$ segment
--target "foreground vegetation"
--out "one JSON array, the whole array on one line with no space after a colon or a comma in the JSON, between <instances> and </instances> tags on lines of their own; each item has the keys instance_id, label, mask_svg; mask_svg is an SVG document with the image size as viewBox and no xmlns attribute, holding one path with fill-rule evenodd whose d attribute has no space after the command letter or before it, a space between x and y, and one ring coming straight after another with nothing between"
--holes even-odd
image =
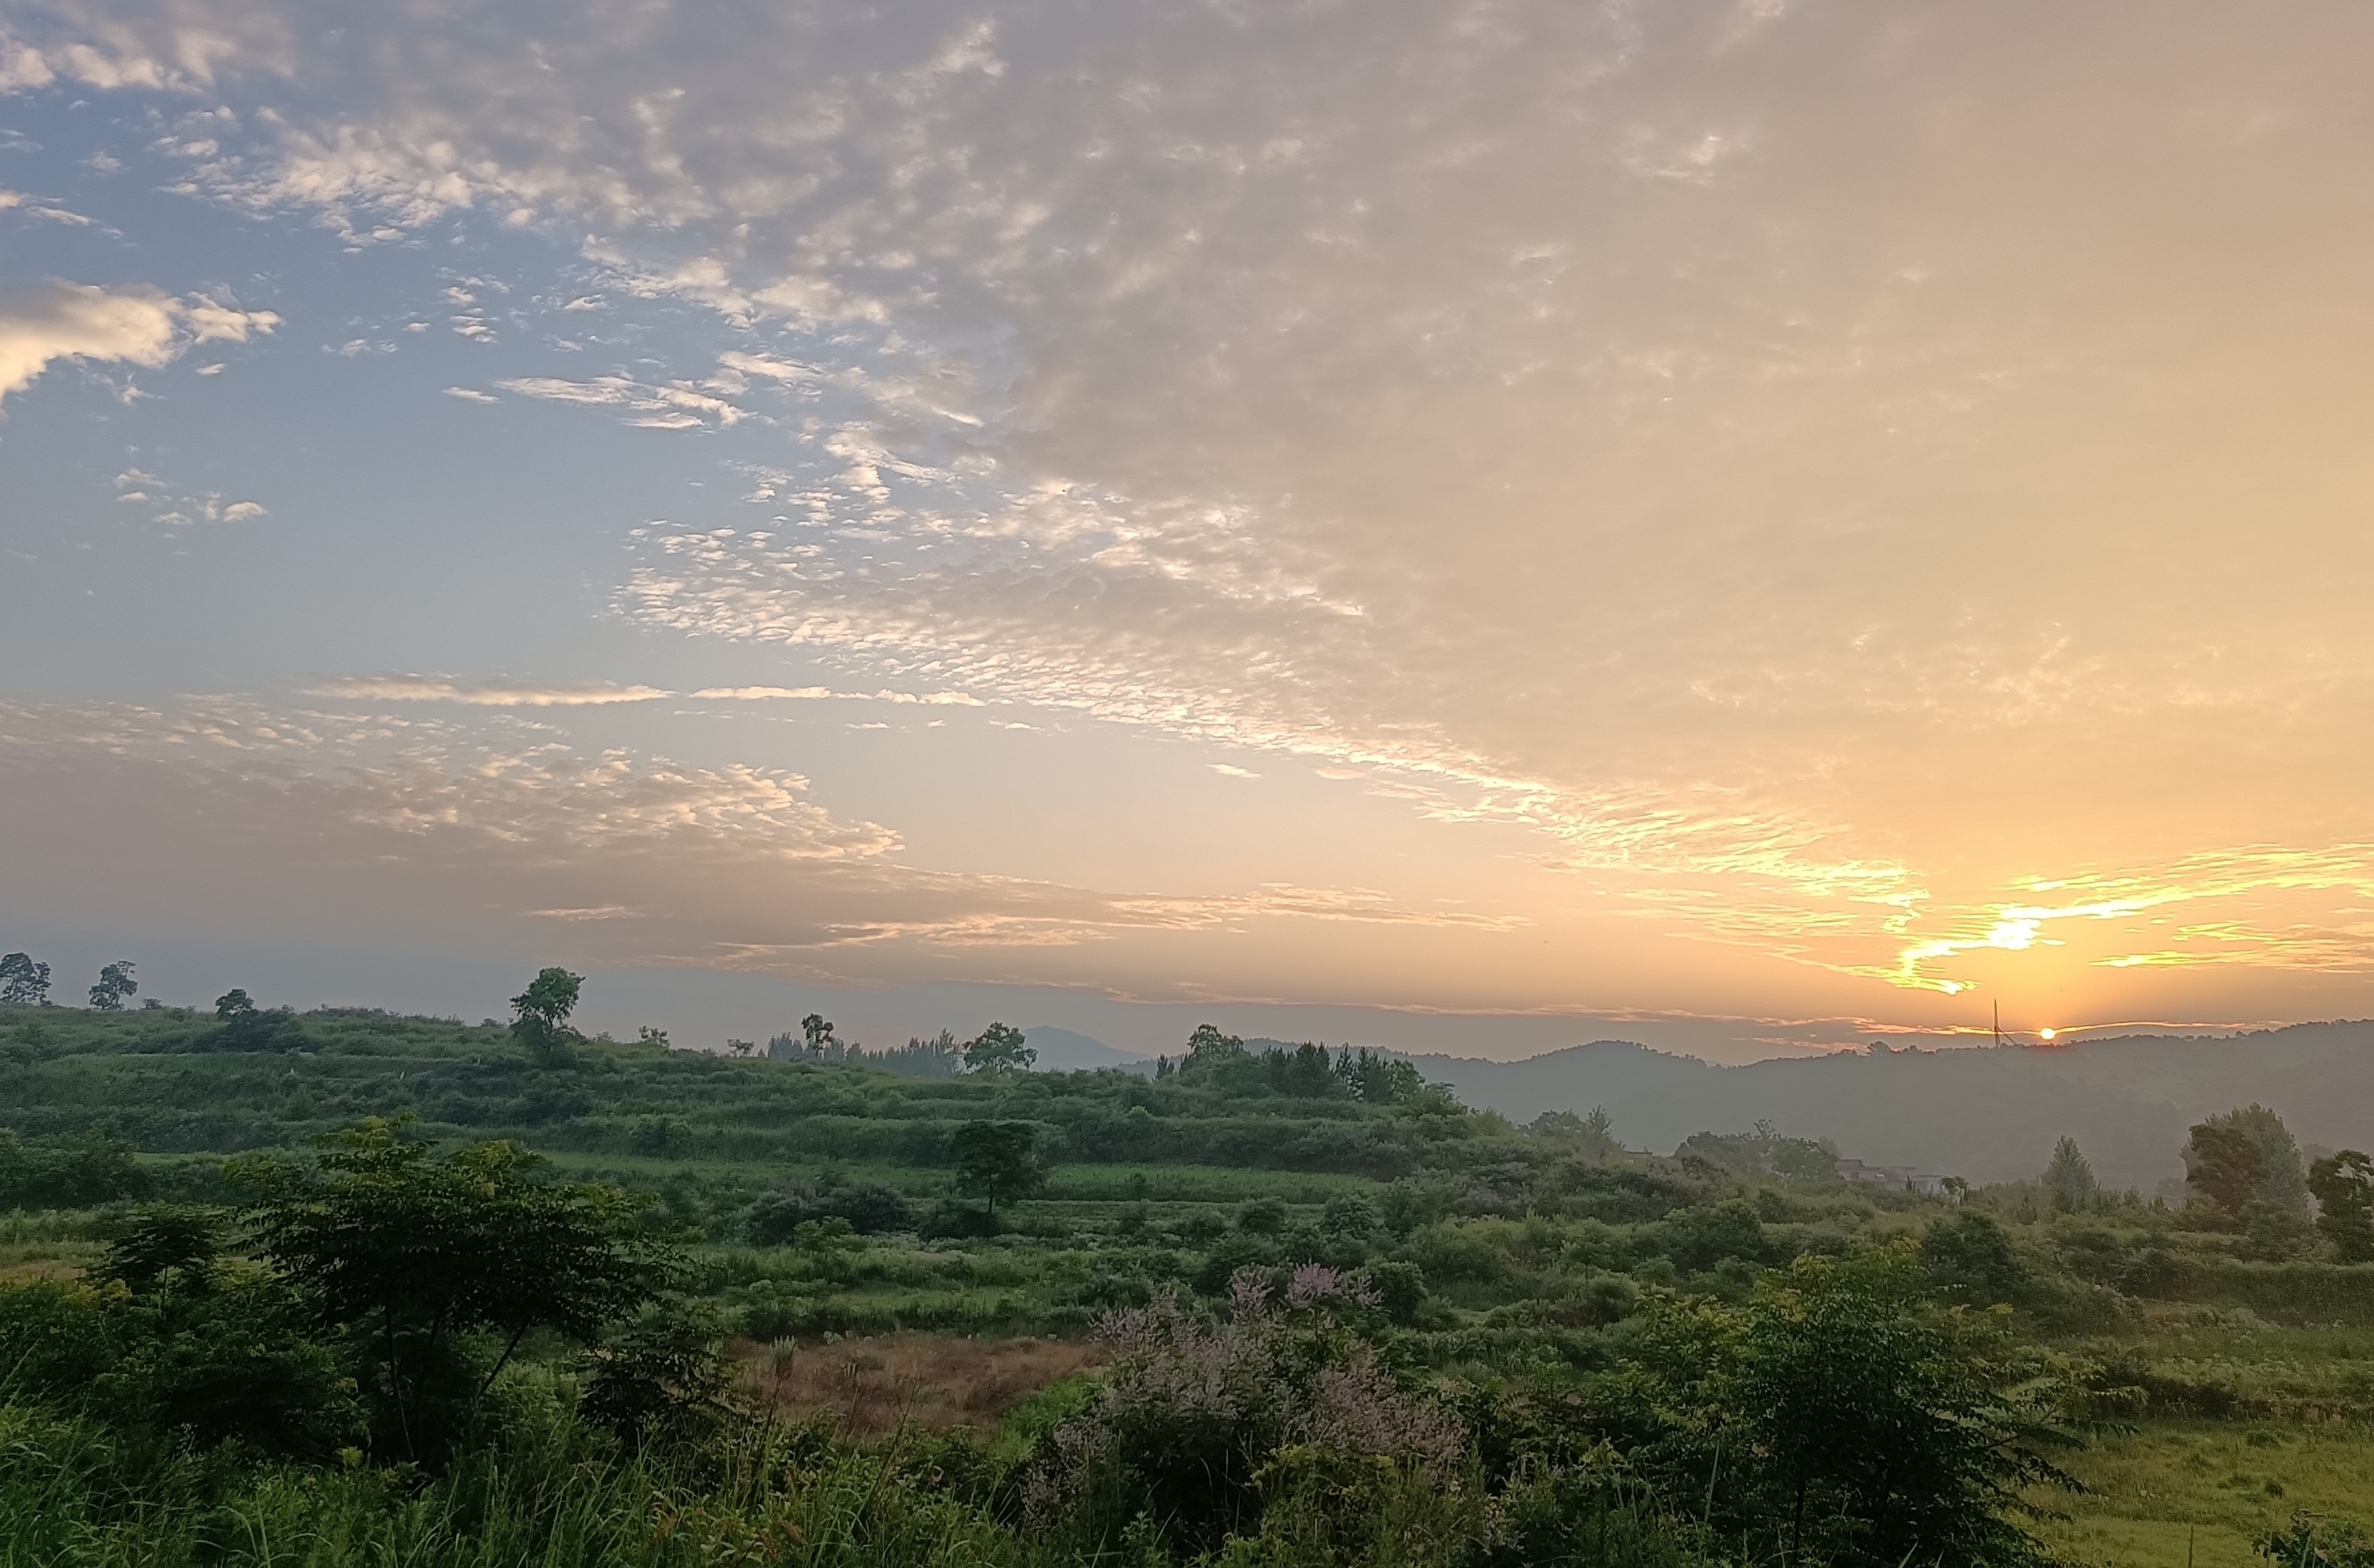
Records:
<instances>
[{"instance_id":1,"label":"foreground vegetation","mask_svg":"<svg viewBox=\"0 0 2374 1568\"><path fill-rule=\"evenodd\" d=\"M356 1012L271 1013L236 992L214 1011L0 1009L0 1563L1052 1562L1836 1564L2103 1562L2356 1562L2352 1517L2374 1517L2374 1265L2362 1264L2347 1159L2303 1160L2263 1111L2195 1129L2196 1203L2180 1208L2095 1190L2074 1145L2035 1183L1939 1201L1836 1180L1826 1151L1766 1130L1693 1139L1670 1159L1624 1150L1604 1119L1551 1114L1524 1128L1466 1111L1399 1063L1310 1050L1255 1053L1208 1029L1162 1075L1035 1073L1012 1031L910 1049L906 1077L837 1054L812 1019L805 1061L703 1055L576 1036L555 970L498 1026Z\"/></svg>"}]
</instances>

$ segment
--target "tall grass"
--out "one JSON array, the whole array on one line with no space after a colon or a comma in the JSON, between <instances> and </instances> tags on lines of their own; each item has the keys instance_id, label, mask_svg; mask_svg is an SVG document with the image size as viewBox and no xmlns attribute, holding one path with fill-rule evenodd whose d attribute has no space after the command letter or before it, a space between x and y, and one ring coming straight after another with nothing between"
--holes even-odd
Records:
<instances>
[{"instance_id":1,"label":"tall grass","mask_svg":"<svg viewBox=\"0 0 2374 1568\"><path fill-rule=\"evenodd\" d=\"M803 1446L765 1435L737 1457L692 1473L620 1454L556 1408L523 1419L497 1445L470 1454L441 1478L362 1468L221 1467L188 1454L135 1455L100 1427L9 1405L0 1408L0 1568L705 1568L723 1564L780 1564L808 1568L901 1568L925 1562L957 1568L1022 1568L1029 1554L983 1510L901 1463L899 1443L874 1453L826 1444Z\"/></svg>"}]
</instances>

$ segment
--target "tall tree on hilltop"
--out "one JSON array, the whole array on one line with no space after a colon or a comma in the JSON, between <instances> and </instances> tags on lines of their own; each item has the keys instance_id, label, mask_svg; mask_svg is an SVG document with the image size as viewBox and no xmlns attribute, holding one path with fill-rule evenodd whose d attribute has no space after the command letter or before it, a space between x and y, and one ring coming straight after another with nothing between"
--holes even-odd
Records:
<instances>
[{"instance_id":1,"label":"tall tree on hilltop","mask_svg":"<svg viewBox=\"0 0 2374 1568\"><path fill-rule=\"evenodd\" d=\"M93 1010L121 1011L127 998L136 993L139 988L134 977L134 964L128 960L118 960L102 966L98 981L89 990L89 1005Z\"/></svg>"},{"instance_id":2,"label":"tall tree on hilltop","mask_svg":"<svg viewBox=\"0 0 2374 1568\"><path fill-rule=\"evenodd\" d=\"M542 969L523 992L511 1001L515 1015L511 1033L525 1046L532 1059L543 1065L562 1065L570 1059L570 1044L579 1036L567 1022L579 1000L583 977L555 965Z\"/></svg>"},{"instance_id":3,"label":"tall tree on hilltop","mask_svg":"<svg viewBox=\"0 0 2374 1568\"><path fill-rule=\"evenodd\" d=\"M964 1059L967 1070L975 1071L1027 1071L1035 1064L1037 1052L1027 1045L1023 1032L1012 1026L994 1022L965 1047Z\"/></svg>"},{"instance_id":4,"label":"tall tree on hilltop","mask_svg":"<svg viewBox=\"0 0 2374 1568\"><path fill-rule=\"evenodd\" d=\"M46 1006L51 979L51 967L48 964L35 961L27 953L18 952L0 956L0 1006Z\"/></svg>"}]
</instances>

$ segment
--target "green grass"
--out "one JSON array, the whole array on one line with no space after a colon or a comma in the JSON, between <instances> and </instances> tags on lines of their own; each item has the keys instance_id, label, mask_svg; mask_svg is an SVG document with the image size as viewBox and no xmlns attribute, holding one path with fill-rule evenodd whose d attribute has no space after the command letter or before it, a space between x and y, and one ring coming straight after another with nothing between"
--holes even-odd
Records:
<instances>
[{"instance_id":1,"label":"green grass","mask_svg":"<svg viewBox=\"0 0 2374 1568\"><path fill-rule=\"evenodd\" d=\"M2175 1568L2191 1561L2199 1568L2266 1568L2250 1543L2300 1510L2361 1521L2374 1519L2374 1429L2356 1423L2303 1425L2198 1422L2147 1423L2133 1433L2106 1437L2065 1463L2091 1491L2079 1498L2039 1494L2038 1501L2069 1516L2041 1524L2038 1533L2074 1563L2110 1568Z\"/></svg>"}]
</instances>

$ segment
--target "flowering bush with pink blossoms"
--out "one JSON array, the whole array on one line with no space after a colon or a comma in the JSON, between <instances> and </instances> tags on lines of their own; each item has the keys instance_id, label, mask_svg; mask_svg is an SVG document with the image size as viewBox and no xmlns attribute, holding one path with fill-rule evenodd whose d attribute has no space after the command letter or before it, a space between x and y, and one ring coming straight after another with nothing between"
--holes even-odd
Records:
<instances>
[{"instance_id":1,"label":"flowering bush with pink blossoms","mask_svg":"<svg viewBox=\"0 0 2374 1568\"><path fill-rule=\"evenodd\" d=\"M1281 1290L1264 1270L1241 1270L1230 1281L1223 1317L1206 1320L1164 1292L1146 1306L1107 1314L1094 1330L1119 1353L1117 1363L1087 1410L1048 1434L1022 1479L1024 1511L1034 1531L1112 1540L1141 1515L1154 1521L1175 1550L1201 1552L1257 1531L1264 1507L1288 1474L1309 1469L1309 1455L1393 1473L1435 1494L1457 1493L1465 1483L1469 1438L1459 1418L1436 1398L1405 1387L1379 1361L1374 1345L1347 1329L1339 1314L1374 1308L1377 1293L1362 1276L1313 1263L1296 1268Z\"/></svg>"}]
</instances>

